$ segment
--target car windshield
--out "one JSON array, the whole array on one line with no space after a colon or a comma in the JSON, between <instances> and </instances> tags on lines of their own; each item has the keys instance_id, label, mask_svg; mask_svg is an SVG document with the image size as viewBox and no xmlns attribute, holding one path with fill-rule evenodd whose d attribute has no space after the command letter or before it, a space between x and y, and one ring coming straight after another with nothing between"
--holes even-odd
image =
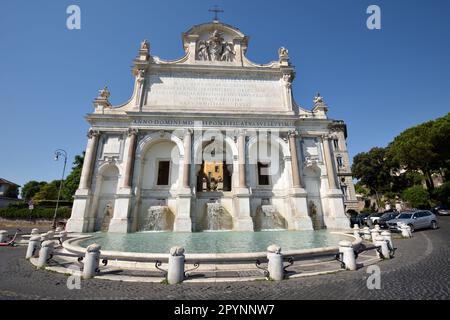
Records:
<instances>
[{"instance_id":1,"label":"car windshield","mask_svg":"<svg viewBox=\"0 0 450 320\"><path fill-rule=\"evenodd\" d=\"M395 217L395 214L391 213L386 213L381 216L382 219L386 219L390 218Z\"/></svg>"},{"instance_id":2,"label":"car windshield","mask_svg":"<svg viewBox=\"0 0 450 320\"><path fill-rule=\"evenodd\" d=\"M401 219L410 219L412 216L412 214L408 213L405 213L401 214L396 218Z\"/></svg>"}]
</instances>

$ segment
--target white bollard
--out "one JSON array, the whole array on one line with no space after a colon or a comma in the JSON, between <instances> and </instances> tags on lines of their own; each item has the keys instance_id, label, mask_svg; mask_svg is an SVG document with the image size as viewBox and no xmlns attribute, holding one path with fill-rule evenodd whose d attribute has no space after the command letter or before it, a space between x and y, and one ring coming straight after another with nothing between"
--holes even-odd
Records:
<instances>
[{"instance_id":1,"label":"white bollard","mask_svg":"<svg viewBox=\"0 0 450 320\"><path fill-rule=\"evenodd\" d=\"M411 227L408 225L406 225L406 229L408 233L410 238L412 238L413 235Z\"/></svg>"},{"instance_id":2,"label":"white bollard","mask_svg":"<svg viewBox=\"0 0 450 320\"><path fill-rule=\"evenodd\" d=\"M357 269L356 259L353 247L351 242L346 240L343 240L339 242L339 252L342 253L342 258L346 268L346 270L350 270L353 271Z\"/></svg>"},{"instance_id":3,"label":"white bollard","mask_svg":"<svg viewBox=\"0 0 450 320\"><path fill-rule=\"evenodd\" d=\"M400 227L400 228L402 235L403 238L411 238L410 227L404 224L403 223ZM409 227L409 231L408 229Z\"/></svg>"},{"instance_id":4,"label":"white bollard","mask_svg":"<svg viewBox=\"0 0 450 320\"><path fill-rule=\"evenodd\" d=\"M52 253L53 253L54 247L54 242L50 240L46 240L48 241L44 241L41 245L41 248L39 252L39 258L37 263L37 267L40 268L42 268L46 266L47 265L47 261Z\"/></svg>"},{"instance_id":5,"label":"white bollard","mask_svg":"<svg viewBox=\"0 0 450 320\"><path fill-rule=\"evenodd\" d=\"M377 235L375 239L375 246L380 246L381 248L381 252L383 256L384 259L390 259L389 251L386 240L381 235ZM377 254L380 259L381 257L377 250Z\"/></svg>"},{"instance_id":6,"label":"white bollard","mask_svg":"<svg viewBox=\"0 0 450 320\"><path fill-rule=\"evenodd\" d=\"M54 238L55 234L55 232L51 230L52 231L48 231L46 234L48 238L48 240L52 240Z\"/></svg>"},{"instance_id":7,"label":"white bollard","mask_svg":"<svg viewBox=\"0 0 450 320\"><path fill-rule=\"evenodd\" d=\"M180 247L172 247L170 250L168 270L167 276L167 280L169 284L175 284L180 283L184 281L185 258L184 252L185 252L184 248Z\"/></svg>"},{"instance_id":8,"label":"white bollard","mask_svg":"<svg viewBox=\"0 0 450 320\"><path fill-rule=\"evenodd\" d=\"M60 241L61 241L62 244L67 238L67 231L63 231L65 230L61 231L60 231L58 236Z\"/></svg>"},{"instance_id":9,"label":"white bollard","mask_svg":"<svg viewBox=\"0 0 450 320\"><path fill-rule=\"evenodd\" d=\"M29 259L35 256L40 246L41 240L41 236L39 235L35 236L32 236L29 240L25 259Z\"/></svg>"},{"instance_id":10,"label":"white bollard","mask_svg":"<svg viewBox=\"0 0 450 320\"><path fill-rule=\"evenodd\" d=\"M56 233L58 233L62 231L62 228L60 227L56 227L55 232Z\"/></svg>"},{"instance_id":11,"label":"white bollard","mask_svg":"<svg viewBox=\"0 0 450 320\"><path fill-rule=\"evenodd\" d=\"M5 230L0 230L0 243L6 243L7 241L8 236L8 232Z\"/></svg>"},{"instance_id":12,"label":"white bollard","mask_svg":"<svg viewBox=\"0 0 450 320\"><path fill-rule=\"evenodd\" d=\"M281 247L277 245L273 244L274 245L270 245L267 249L268 266L268 270L270 279L277 281L280 281L284 279L284 271L283 256L281 253Z\"/></svg>"},{"instance_id":13,"label":"white bollard","mask_svg":"<svg viewBox=\"0 0 450 320\"><path fill-rule=\"evenodd\" d=\"M386 241L387 241L392 249L394 248L392 238L391 232L389 231L383 231L382 230L381 235L384 239Z\"/></svg>"},{"instance_id":14,"label":"white bollard","mask_svg":"<svg viewBox=\"0 0 450 320\"><path fill-rule=\"evenodd\" d=\"M371 231L370 229L372 241L375 245L376 239L376 237L380 235L379 231L375 229L372 229Z\"/></svg>"},{"instance_id":15,"label":"white bollard","mask_svg":"<svg viewBox=\"0 0 450 320\"><path fill-rule=\"evenodd\" d=\"M31 236L35 236L39 235L39 229L35 228L34 227L31 231Z\"/></svg>"},{"instance_id":16,"label":"white bollard","mask_svg":"<svg viewBox=\"0 0 450 320\"><path fill-rule=\"evenodd\" d=\"M364 240L370 241L371 239L371 233L369 227L364 227L363 230L363 236Z\"/></svg>"},{"instance_id":17,"label":"white bollard","mask_svg":"<svg viewBox=\"0 0 450 320\"><path fill-rule=\"evenodd\" d=\"M353 228L353 232L354 236L358 238L359 236L360 238L360 233L359 235L360 230L358 224L355 224Z\"/></svg>"},{"instance_id":18,"label":"white bollard","mask_svg":"<svg viewBox=\"0 0 450 320\"><path fill-rule=\"evenodd\" d=\"M374 228L376 230L379 232L381 232L381 229L379 225L377 223Z\"/></svg>"},{"instance_id":19,"label":"white bollard","mask_svg":"<svg viewBox=\"0 0 450 320\"><path fill-rule=\"evenodd\" d=\"M88 279L86 278L91 278L95 276L98 268L99 268L100 253L101 246L97 244L92 244L87 247L84 259L83 278Z\"/></svg>"}]
</instances>

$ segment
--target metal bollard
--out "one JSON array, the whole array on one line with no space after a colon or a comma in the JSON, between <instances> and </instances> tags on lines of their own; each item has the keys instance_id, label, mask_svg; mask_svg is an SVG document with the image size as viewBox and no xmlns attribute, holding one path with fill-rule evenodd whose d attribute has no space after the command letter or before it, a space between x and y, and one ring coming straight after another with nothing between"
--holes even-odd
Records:
<instances>
[{"instance_id":1,"label":"metal bollard","mask_svg":"<svg viewBox=\"0 0 450 320\"><path fill-rule=\"evenodd\" d=\"M343 240L339 242L339 250L342 254L342 260L345 264L346 270L350 270L353 271L357 269L356 259L353 247L351 242L346 240Z\"/></svg>"},{"instance_id":2,"label":"metal bollard","mask_svg":"<svg viewBox=\"0 0 450 320\"><path fill-rule=\"evenodd\" d=\"M386 242L383 236L379 235L375 237L375 242L374 244L381 247L381 252L383 256L383 259L390 259L390 253ZM382 258L379 253L377 250L377 254L379 258Z\"/></svg>"},{"instance_id":3,"label":"metal bollard","mask_svg":"<svg viewBox=\"0 0 450 320\"><path fill-rule=\"evenodd\" d=\"M28 259L29 259L35 256L38 249L39 249L41 241L41 236L39 235L35 236L32 236L29 240L26 254L25 258Z\"/></svg>"},{"instance_id":4,"label":"metal bollard","mask_svg":"<svg viewBox=\"0 0 450 320\"><path fill-rule=\"evenodd\" d=\"M375 245L376 239L376 237L380 235L379 230L375 229L372 229L371 231L370 229L372 241Z\"/></svg>"},{"instance_id":5,"label":"metal bollard","mask_svg":"<svg viewBox=\"0 0 450 320\"><path fill-rule=\"evenodd\" d=\"M37 263L37 267L40 268L42 268L46 266L47 265L47 261L52 253L53 253L54 247L54 242L50 240L46 240L48 241L44 241L41 245L41 248L39 252L39 258Z\"/></svg>"},{"instance_id":6,"label":"metal bollard","mask_svg":"<svg viewBox=\"0 0 450 320\"><path fill-rule=\"evenodd\" d=\"M283 256L281 253L281 247L277 245L270 245L267 249L268 266L268 270L270 279L277 281L280 281L284 279L284 273Z\"/></svg>"},{"instance_id":7,"label":"metal bollard","mask_svg":"<svg viewBox=\"0 0 450 320\"><path fill-rule=\"evenodd\" d=\"M100 257L101 251L100 253L101 246L97 244L92 244L87 247L84 259L83 278L88 279L86 278L91 278L95 276L99 267L99 263Z\"/></svg>"},{"instance_id":8,"label":"metal bollard","mask_svg":"<svg viewBox=\"0 0 450 320\"><path fill-rule=\"evenodd\" d=\"M167 276L167 280L169 284L175 284L183 282L185 277L184 275L185 263L185 254L184 256L185 249L181 247L172 247L170 250L168 270Z\"/></svg>"},{"instance_id":9,"label":"metal bollard","mask_svg":"<svg viewBox=\"0 0 450 320\"><path fill-rule=\"evenodd\" d=\"M369 240L367 241L371 240L371 233L369 227L364 227L363 232L363 236L364 240Z\"/></svg>"},{"instance_id":10,"label":"metal bollard","mask_svg":"<svg viewBox=\"0 0 450 320\"><path fill-rule=\"evenodd\" d=\"M0 243L6 243L7 241L8 232L5 230L0 230Z\"/></svg>"}]
</instances>

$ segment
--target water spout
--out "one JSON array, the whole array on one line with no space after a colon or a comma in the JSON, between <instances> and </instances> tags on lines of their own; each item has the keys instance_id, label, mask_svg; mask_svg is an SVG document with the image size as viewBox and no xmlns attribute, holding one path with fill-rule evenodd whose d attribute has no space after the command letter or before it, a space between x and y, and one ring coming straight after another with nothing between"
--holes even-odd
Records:
<instances>
[{"instance_id":1,"label":"water spout","mask_svg":"<svg viewBox=\"0 0 450 320\"><path fill-rule=\"evenodd\" d=\"M231 216L223 207L220 203L216 202L206 203L206 213L205 230L211 231L228 230L232 230L232 220Z\"/></svg>"}]
</instances>

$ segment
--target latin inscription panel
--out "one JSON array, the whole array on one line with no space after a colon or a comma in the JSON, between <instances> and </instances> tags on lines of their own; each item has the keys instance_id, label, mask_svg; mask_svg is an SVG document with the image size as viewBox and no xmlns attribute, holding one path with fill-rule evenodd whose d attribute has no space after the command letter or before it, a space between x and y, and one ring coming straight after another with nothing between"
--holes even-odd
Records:
<instances>
[{"instance_id":1,"label":"latin inscription panel","mask_svg":"<svg viewBox=\"0 0 450 320\"><path fill-rule=\"evenodd\" d=\"M153 106L159 107L170 106L174 106L198 108L204 108L205 110L226 108L233 109L252 109L256 110L261 109L283 110L283 87L279 79L272 75L249 75L230 76L206 74L180 73L167 73L152 74L148 79L146 106L151 108Z\"/></svg>"}]
</instances>

